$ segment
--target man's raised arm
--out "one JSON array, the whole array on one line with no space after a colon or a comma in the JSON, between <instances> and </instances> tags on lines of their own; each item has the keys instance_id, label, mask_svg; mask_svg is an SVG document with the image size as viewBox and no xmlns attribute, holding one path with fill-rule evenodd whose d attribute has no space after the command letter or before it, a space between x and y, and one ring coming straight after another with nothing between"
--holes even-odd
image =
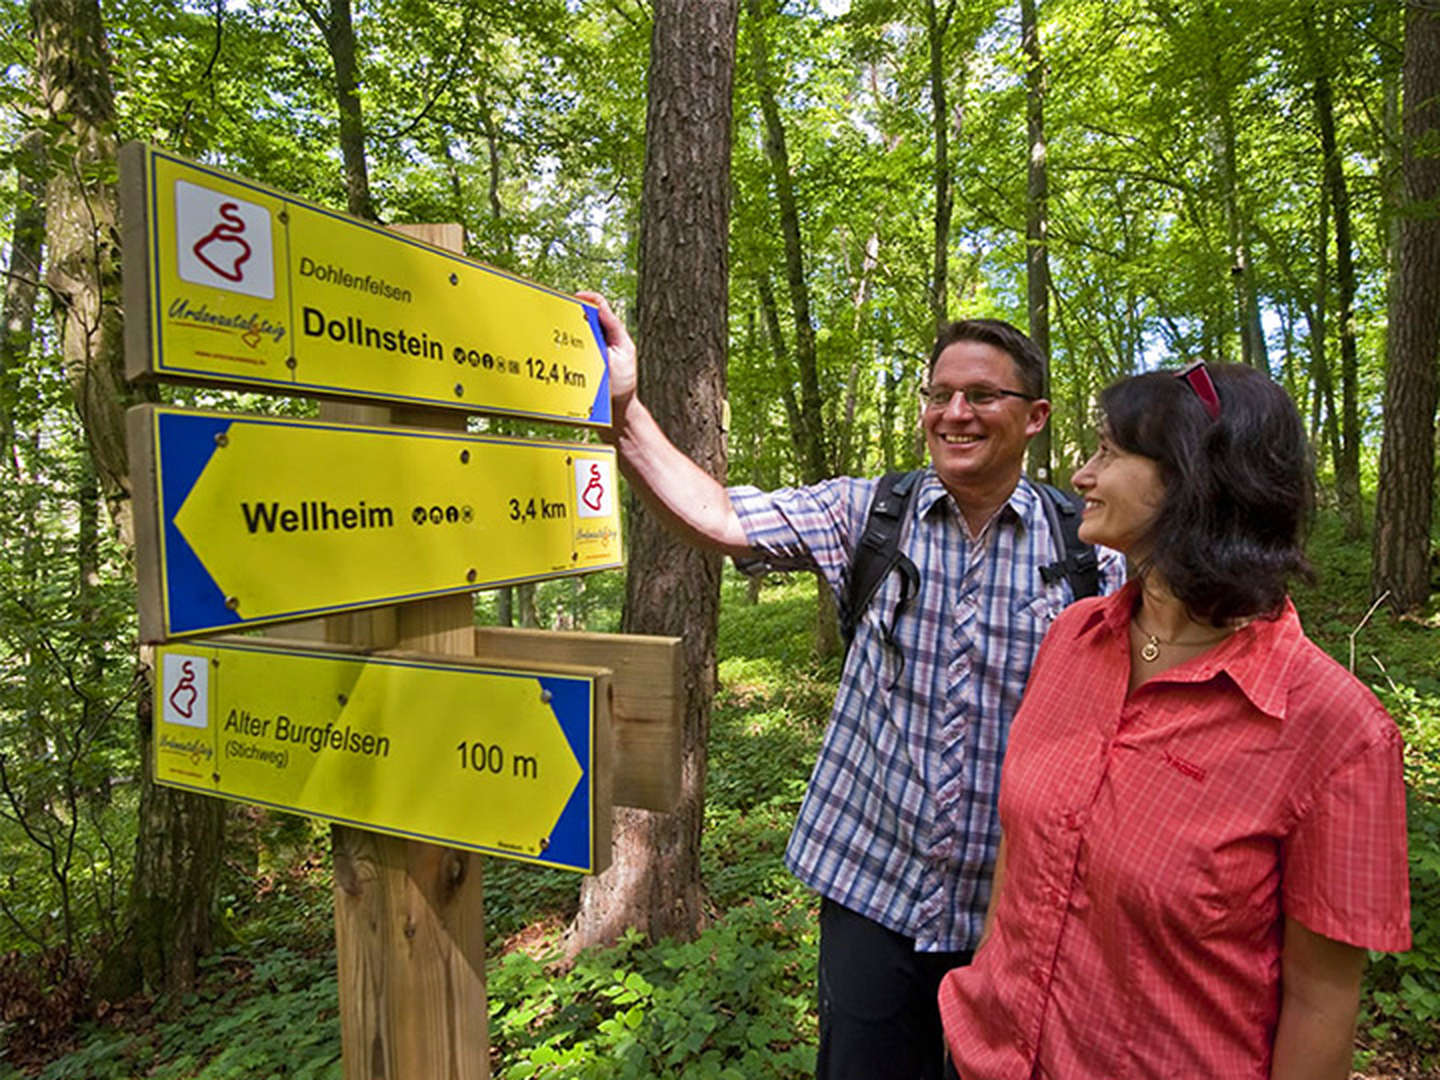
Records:
<instances>
[{"instance_id":1,"label":"man's raised arm","mask_svg":"<svg viewBox=\"0 0 1440 1080\"><path fill-rule=\"evenodd\" d=\"M693 544L731 555L747 555L751 549L724 487L681 451L667 437L637 395L636 349L631 336L602 296L582 291L577 297L596 306L608 348L613 424L601 435L616 447L623 472L648 504L676 535Z\"/></svg>"}]
</instances>

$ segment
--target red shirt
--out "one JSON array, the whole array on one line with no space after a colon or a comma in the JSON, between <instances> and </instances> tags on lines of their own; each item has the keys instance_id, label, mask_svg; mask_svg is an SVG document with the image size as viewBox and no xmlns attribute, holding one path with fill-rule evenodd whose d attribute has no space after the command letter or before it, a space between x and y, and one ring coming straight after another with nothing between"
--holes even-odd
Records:
<instances>
[{"instance_id":1,"label":"red shirt","mask_svg":"<svg viewBox=\"0 0 1440 1080\"><path fill-rule=\"evenodd\" d=\"M1256 619L1208 653L1165 671L1129 693L1128 625L1138 586L1134 583L1113 596L1075 603L1058 618L1041 647L1005 756L999 808L1006 846L1006 873L989 935L971 966L948 973L938 995L946 1034L959 1074L969 1080L1268 1077L1279 1008L1281 941L1285 915L1332 939L1381 951L1409 948L1409 896L1401 742L1394 723L1367 689L1305 637L1290 602L1277 619Z\"/></svg>"}]
</instances>

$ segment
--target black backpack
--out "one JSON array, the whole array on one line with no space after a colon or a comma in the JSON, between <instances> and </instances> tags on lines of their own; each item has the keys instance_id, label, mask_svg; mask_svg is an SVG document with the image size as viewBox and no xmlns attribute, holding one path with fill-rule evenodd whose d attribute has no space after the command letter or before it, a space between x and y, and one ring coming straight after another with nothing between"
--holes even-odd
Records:
<instances>
[{"instance_id":1,"label":"black backpack","mask_svg":"<svg viewBox=\"0 0 1440 1080\"><path fill-rule=\"evenodd\" d=\"M879 587L892 569L899 568L903 578L902 591L890 624L881 627L887 644L899 650L893 637L893 627L919 587L919 574L912 561L898 550L903 519L925 470L921 470L888 473L880 479L873 496L866 524L851 563L848 590L839 612L841 633L848 649L860 619ZM1080 501L1049 485L1032 481L1040 496L1052 534L1064 542L1061 558L1039 568L1042 579L1047 585L1065 578L1070 581L1075 600L1099 594L1098 558L1094 547L1079 540Z\"/></svg>"}]
</instances>

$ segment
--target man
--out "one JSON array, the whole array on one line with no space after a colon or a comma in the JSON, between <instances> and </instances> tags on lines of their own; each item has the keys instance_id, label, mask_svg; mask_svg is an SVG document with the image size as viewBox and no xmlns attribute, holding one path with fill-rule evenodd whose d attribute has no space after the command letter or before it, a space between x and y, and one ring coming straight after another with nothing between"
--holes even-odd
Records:
<instances>
[{"instance_id":1,"label":"man","mask_svg":"<svg viewBox=\"0 0 1440 1080\"><path fill-rule=\"evenodd\" d=\"M931 460L907 511L899 543L919 572L918 592L906 600L902 575L890 574L859 619L829 726L786 853L787 867L822 897L819 972L820 1042L816 1074L822 1080L942 1077L943 1045L935 991L945 970L967 963L981 933L998 837L995 802L1006 735L1044 631L1073 594L1067 581L1045 584L1038 570L1060 556L1037 492L1021 474L1027 443L1047 423L1043 359L1025 334L999 320L971 320L946 326L932 351L921 420ZM857 538L864 529L876 481L842 478L767 494L751 487L724 488L672 445L638 397L634 343L601 296L580 294L598 307L610 354L613 441L626 476L673 530L690 542L731 555L742 569L817 569L842 598ZM1100 551L1101 591L1114 591L1124 576L1118 554Z\"/></svg>"}]
</instances>

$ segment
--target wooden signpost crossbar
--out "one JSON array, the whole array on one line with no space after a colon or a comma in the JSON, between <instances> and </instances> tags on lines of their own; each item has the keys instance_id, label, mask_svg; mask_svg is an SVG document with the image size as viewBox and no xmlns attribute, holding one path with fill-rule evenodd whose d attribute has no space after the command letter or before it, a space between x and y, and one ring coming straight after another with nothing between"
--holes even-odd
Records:
<instances>
[{"instance_id":1,"label":"wooden signpost crossbar","mask_svg":"<svg viewBox=\"0 0 1440 1080\"><path fill-rule=\"evenodd\" d=\"M463 233L458 225L393 226L393 244L375 227L166 154L132 144L121 155L126 304L140 316L126 337L131 377L254 384L322 396L321 420L327 424L407 427L434 437L465 432L465 410L496 411L594 425L608 422L608 377L594 314L570 298L462 259ZM343 1067L346 1080L482 1080L490 1075L481 858L473 851L337 823L332 828ZM591 680L590 796L592 872L608 862L610 802L658 810L674 809L679 785L681 673L679 639L475 628L471 592L456 592L381 608L360 608L395 594L311 606L338 613L262 631L271 647L213 644L200 636L161 651L191 665L208 656L218 671L244 653L351 672L350 656L411 657L438 671L443 658L523 669L563 695L556 673L571 672ZM480 333L495 344L440 357L468 370L452 383L415 383L364 352L397 352L407 373L429 358L424 336L377 337L345 328L365 321L370 308L343 290L375 293L387 318L403 308L442 338ZM158 581L163 540L212 552L212 561L249 572L235 553L218 548L201 509L185 525L152 489L150 516L139 531L140 558ZM599 549L619 520L575 529L574 573L587 568L580 547L591 544L590 569L611 558ZM321 305L314 290L321 276L332 306L348 303L355 313L311 335L305 309ZM344 273L317 275L315 252L354 234ZM192 745L239 759L263 754L252 722L249 738L221 751L216 731ZM152 588L147 617L151 640L166 642L177 632L212 632L209 623L176 632L156 611L160 590ZM168 781L196 788L223 783L187 766L171 769ZM131 437L148 439L140 459L155 462L159 437L137 421ZM301 618L304 607L271 606L258 622ZM443 268L449 284L435 296L420 284ZM480 299L474 320L453 305L462 293ZM534 396L516 390L526 350ZM193 670L185 667L180 696L188 721ZM324 656L280 643L293 638L328 646ZM388 266L368 266L377 251L399 253ZM546 349L559 349L582 366L549 361ZM247 619L238 593L221 602ZM554 563L526 575L540 577L567 571ZM203 592L217 584L188 567ZM252 575L250 595L266 595ZM478 570L466 583L485 586ZM304 511L291 523L304 532ZM400 822L379 826L410 833Z\"/></svg>"}]
</instances>

